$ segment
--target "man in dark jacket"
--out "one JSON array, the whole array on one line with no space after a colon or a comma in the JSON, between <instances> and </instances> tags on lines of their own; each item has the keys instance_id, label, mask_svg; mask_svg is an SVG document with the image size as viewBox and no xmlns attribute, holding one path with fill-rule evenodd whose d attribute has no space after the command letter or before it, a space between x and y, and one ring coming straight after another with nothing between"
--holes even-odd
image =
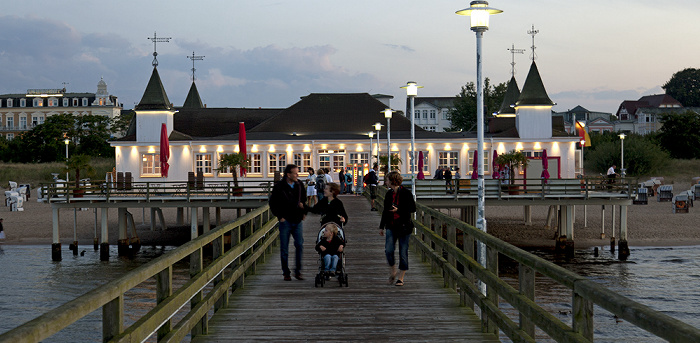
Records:
<instances>
[{"instance_id":1,"label":"man in dark jacket","mask_svg":"<svg viewBox=\"0 0 700 343\"><path fill-rule=\"evenodd\" d=\"M284 280L291 281L291 274L288 265L288 259L290 235L294 238L295 254L295 278L299 280L303 280L301 272L302 266L303 244L303 231L302 222L305 216L305 212L303 204L306 202L306 191L303 185L298 179L298 173L299 169L296 165L288 164L285 169L283 178L274 185L269 202L270 208L272 212L279 220L280 239L280 254Z\"/></svg>"}]
</instances>

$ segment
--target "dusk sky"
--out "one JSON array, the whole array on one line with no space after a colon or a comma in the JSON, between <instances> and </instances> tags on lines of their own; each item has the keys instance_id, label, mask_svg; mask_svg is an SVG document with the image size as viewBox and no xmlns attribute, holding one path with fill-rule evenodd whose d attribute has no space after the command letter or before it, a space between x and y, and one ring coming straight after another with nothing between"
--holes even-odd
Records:
<instances>
[{"instance_id":1,"label":"dusk sky","mask_svg":"<svg viewBox=\"0 0 700 343\"><path fill-rule=\"evenodd\" d=\"M405 91L399 87L412 80L424 86L418 96L455 96L463 85L475 79L475 35L469 28L469 18L456 15L455 11L469 7L469 1L438 0L368 1L284 1L274 0L236 1L40 1L5 2L0 20L0 94L25 92L29 88L61 88L64 81L69 92L95 92L98 81L103 77L111 94L116 95L127 110L139 102L151 73L153 43L146 37L172 37L169 43L158 43L158 69L171 102L180 107L191 84L191 54L207 56L196 64L197 85L203 101L210 107L288 107L309 93L333 93L362 92L393 95L392 108L405 111ZM581 104L590 110L615 113L621 101L664 92L660 87L678 70L699 65L700 2L688 0L652 1L609 1L500 0L488 4L505 12L491 18L491 27L483 40L483 73L496 84L510 79L511 44L527 52L515 55L516 79L522 88L530 63L532 37L526 32L535 26L536 61L548 94L557 104L553 110L562 112Z\"/></svg>"}]
</instances>

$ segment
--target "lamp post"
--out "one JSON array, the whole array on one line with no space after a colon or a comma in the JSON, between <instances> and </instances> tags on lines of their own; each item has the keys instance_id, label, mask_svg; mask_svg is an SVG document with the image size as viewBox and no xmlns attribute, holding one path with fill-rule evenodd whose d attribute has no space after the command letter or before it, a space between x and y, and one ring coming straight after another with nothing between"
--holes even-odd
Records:
<instances>
[{"instance_id":1,"label":"lamp post","mask_svg":"<svg viewBox=\"0 0 700 343\"><path fill-rule=\"evenodd\" d=\"M410 115L411 129L411 156L410 161L412 193L415 200L415 174L416 164L415 160L417 157L415 153L415 127L414 123L415 115L414 104L415 96L417 96L417 88L423 88L422 86L418 86L416 82L412 81L408 81L406 85L401 87L406 89L407 95L410 100L410 110L406 112Z\"/></svg>"},{"instance_id":2,"label":"lamp post","mask_svg":"<svg viewBox=\"0 0 700 343\"><path fill-rule=\"evenodd\" d=\"M626 173L625 171L624 164L624 140L626 136L624 133L620 133L619 137L621 140L621 178L624 178Z\"/></svg>"},{"instance_id":3,"label":"lamp post","mask_svg":"<svg viewBox=\"0 0 700 343\"><path fill-rule=\"evenodd\" d=\"M373 131L369 131L368 134L368 135L370 139L369 154L370 152L369 160L370 168L372 164L372 159L373 153L372 155L373 146L373 142L372 144L374 133Z\"/></svg>"},{"instance_id":4,"label":"lamp post","mask_svg":"<svg viewBox=\"0 0 700 343\"><path fill-rule=\"evenodd\" d=\"M391 165L391 155L390 134L390 121L392 117L393 111L388 108L383 111L382 112L387 120L387 164L388 166L387 171L390 171Z\"/></svg>"},{"instance_id":5,"label":"lamp post","mask_svg":"<svg viewBox=\"0 0 700 343\"><path fill-rule=\"evenodd\" d=\"M377 138L376 136L377 155L377 164L379 165L380 148L379 139L379 131L380 131L382 126L384 126L380 123L378 122L373 125L376 132Z\"/></svg>"},{"instance_id":6,"label":"lamp post","mask_svg":"<svg viewBox=\"0 0 700 343\"><path fill-rule=\"evenodd\" d=\"M68 138L67 137L64 141L66 149L65 151L66 153L66 161L67 161L69 156L68 155L68 150L69 142L70 142ZM66 172L66 182L70 181L69 180L69 172Z\"/></svg>"},{"instance_id":7,"label":"lamp post","mask_svg":"<svg viewBox=\"0 0 700 343\"><path fill-rule=\"evenodd\" d=\"M476 33L476 45L477 81L476 85L477 91L477 140L478 162L478 190L477 215L476 228L486 233L487 229L485 216L484 177L483 173L484 167L484 154L483 150L484 140L484 121L482 73L481 53L483 33L489 29L489 15L503 12L500 10L488 7L488 2L479 0L477 1L471 1L469 8L457 11L456 14L461 15L470 16L470 29ZM478 261L482 266L486 267L486 247L484 243L480 241L477 247ZM486 285L481 281L479 287L482 293L486 295Z\"/></svg>"}]
</instances>

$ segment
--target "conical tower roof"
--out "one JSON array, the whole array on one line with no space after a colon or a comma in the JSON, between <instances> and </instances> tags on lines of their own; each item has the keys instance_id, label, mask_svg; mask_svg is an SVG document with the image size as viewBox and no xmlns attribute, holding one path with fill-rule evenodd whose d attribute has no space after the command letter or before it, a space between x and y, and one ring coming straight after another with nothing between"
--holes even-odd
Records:
<instances>
[{"instance_id":1,"label":"conical tower roof","mask_svg":"<svg viewBox=\"0 0 700 343\"><path fill-rule=\"evenodd\" d=\"M151 77L141 100L139 104L133 109L138 110L170 110L172 107L163 86L156 67L154 67Z\"/></svg>"},{"instance_id":2,"label":"conical tower roof","mask_svg":"<svg viewBox=\"0 0 700 343\"><path fill-rule=\"evenodd\" d=\"M556 105L548 96L544 86L542 80L535 62L533 61L521 93L515 106L519 106Z\"/></svg>"},{"instance_id":3,"label":"conical tower roof","mask_svg":"<svg viewBox=\"0 0 700 343\"><path fill-rule=\"evenodd\" d=\"M188 94L185 101L183 105L183 108L202 108L204 107L197 89L195 82L193 81Z\"/></svg>"},{"instance_id":4,"label":"conical tower roof","mask_svg":"<svg viewBox=\"0 0 700 343\"><path fill-rule=\"evenodd\" d=\"M515 108L512 106L516 104L521 93L514 76L512 76L507 86L503 101L499 110L498 111L498 115L509 114L515 114Z\"/></svg>"}]
</instances>

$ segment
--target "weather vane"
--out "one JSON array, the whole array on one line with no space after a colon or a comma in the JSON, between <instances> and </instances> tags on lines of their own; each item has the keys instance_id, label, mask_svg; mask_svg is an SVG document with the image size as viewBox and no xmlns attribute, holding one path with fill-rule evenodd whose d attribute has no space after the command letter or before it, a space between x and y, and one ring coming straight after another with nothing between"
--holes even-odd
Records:
<instances>
[{"instance_id":1,"label":"weather vane","mask_svg":"<svg viewBox=\"0 0 700 343\"><path fill-rule=\"evenodd\" d=\"M186 57L192 60L192 62L193 66L191 70L192 72L192 80L194 83L195 79L195 70L196 72L195 65L195 60L204 60L202 59L206 56L195 56L195 54L193 50L192 56L188 56Z\"/></svg>"},{"instance_id":2,"label":"weather vane","mask_svg":"<svg viewBox=\"0 0 700 343\"><path fill-rule=\"evenodd\" d=\"M169 42L169 40L173 38L169 37L165 38L158 38L156 34L156 32L154 32L154 36L153 37L149 37L146 39L152 40L154 45L154 50L153 54L154 58L152 62L153 67L157 67L158 63L157 58L156 46L157 42Z\"/></svg>"},{"instance_id":3,"label":"weather vane","mask_svg":"<svg viewBox=\"0 0 700 343\"><path fill-rule=\"evenodd\" d=\"M511 71L513 77L514 77L515 71L514 67L516 63L515 63L514 59L514 55L517 53L522 54L525 52L525 49L518 49L514 48L514 44L512 44L512 47L508 49L511 53L512 54Z\"/></svg>"},{"instance_id":4,"label":"weather vane","mask_svg":"<svg viewBox=\"0 0 700 343\"><path fill-rule=\"evenodd\" d=\"M533 23L532 28L532 30L528 30L528 32L527 33L532 36L532 43L531 50L532 48L532 53L530 57L533 62L537 57L535 51L536 47L535 46L535 35L539 33L539 30L535 30L534 25Z\"/></svg>"}]
</instances>

